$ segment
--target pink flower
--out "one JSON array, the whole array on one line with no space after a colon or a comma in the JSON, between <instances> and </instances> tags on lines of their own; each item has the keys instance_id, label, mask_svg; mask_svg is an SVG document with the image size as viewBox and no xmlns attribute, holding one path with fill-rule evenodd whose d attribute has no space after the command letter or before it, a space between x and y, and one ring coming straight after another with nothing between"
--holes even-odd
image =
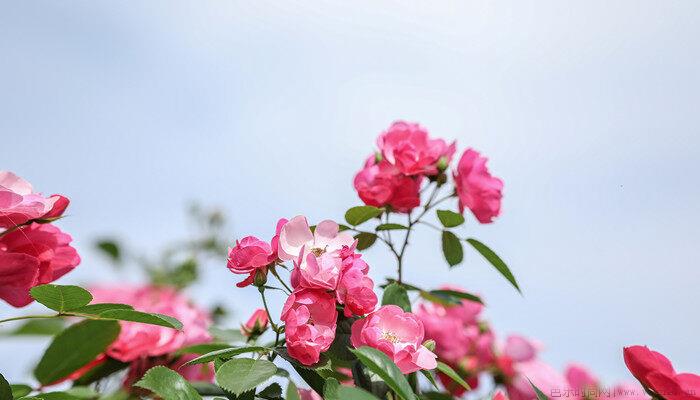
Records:
<instances>
[{"instance_id":1,"label":"pink flower","mask_svg":"<svg viewBox=\"0 0 700 400\"><path fill-rule=\"evenodd\" d=\"M504 393L500 391L498 391L494 394L493 399L494 400L508 400L508 399Z\"/></svg>"},{"instance_id":2,"label":"pink flower","mask_svg":"<svg viewBox=\"0 0 700 400\"><path fill-rule=\"evenodd\" d=\"M323 400L323 398L314 391L309 389L303 389L299 388L298 391L301 400Z\"/></svg>"},{"instance_id":3,"label":"pink flower","mask_svg":"<svg viewBox=\"0 0 700 400\"><path fill-rule=\"evenodd\" d=\"M422 323L414 314L403 311L399 306L387 305L380 308L363 319L358 320L352 325L351 334L351 343L356 348L367 346L375 348L385 353L394 361L405 375L422 369L433 369L437 367L436 355L422 345L424 337L424 328Z\"/></svg>"},{"instance_id":4,"label":"pink flower","mask_svg":"<svg viewBox=\"0 0 700 400\"><path fill-rule=\"evenodd\" d=\"M319 361L321 353L328 350L335 337L337 314L335 299L329 294L321 290L301 289L291 294L284 305L281 318L285 323L285 335L288 353L294 358L305 365L313 365Z\"/></svg>"},{"instance_id":5,"label":"pink flower","mask_svg":"<svg viewBox=\"0 0 700 400\"><path fill-rule=\"evenodd\" d=\"M670 361L663 355L644 346L632 346L624 348L624 359L627 366L636 379L640 381L642 385L660 395L667 400L685 400L700 399L700 376L695 374L687 373L676 373Z\"/></svg>"},{"instance_id":6,"label":"pink flower","mask_svg":"<svg viewBox=\"0 0 700 400\"><path fill-rule=\"evenodd\" d=\"M454 178L456 189L459 199L460 212L463 212L465 208L469 208L480 223L489 223L500 214L503 183L500 179L492 176L489 172L486 166L487 158L481 157L479 153L471 149L467 149L463 154L457 166L457 170L454 174Z\"/></svg>"},{"instance_id":7,"label":"pink flower","mask_svg":"<svg viewBox=\"0 0 700 400\"><path fill-rule=\"evenodd\" d=\"M24 307L33 301L28 291L35 286L52 282L69 272L79 264L81 259L74 248L70 246L72 238L53 225L33 223L8 233L0 237L0 275L2 279L0 283L0 297L14 307Z\"/></svg>"},{"instance_id":8,"label":"pink flower","mask_svg":"<svg viewBox=\"0 0 700 400\"><path fill-rule=\"evenodd\" d=\"M524 337L519 335L512 335L507 337L503 350L503 354L515 362L526 362L534 360L540 348L539 344Z\"/></svg>"},{"instance_id":9,"label":"pink flower","mask_svg":"<svg viewBox=\"0 0 700 400\"><path fill-rule=\"evenodd\" d=\"M568 385L563 375L558 372L550 366L539 360L533 360L515 364L516 376L506 386L510 400L536 400L536 395L528 379L548 397L552 397L557 393L565 393Z\"/></svg>"},{"instance_id":10,"label":"pink flower","mask_svg":"<svg viewBox=\"0 0 700 400\"><path fill-rule=\"evenodd\" d=\"M412 177L404 175L394 166L385 160L376 163L376 158L373 154L367 160L363 169L356 174L353 183L358 194L365 204L377 207L391 206L394 211L406 213L420 205L420 193L419 195L422 176Z\"/></svg>"},{"instance_id":11,"label":"pink flower","mask_svg":"<svg viewBox=\"0 0 700 400\"><path fill-rule=\"evenodd\" d=\"M611 396L615 398L620 398L623 400L650 400L650 396L646 392L642 386L637 383L624 382L616 384L611 390Z\"/></svg>"},{"instance_id":12,"label":"pink flower","mask_svg":"<svg viewBox=\"0 0 700 400\"><path fill-rule=\"evenodd\" d=\"M336 294L339 303L345 305L344 315L348 317L352 315L364 315L374 310L378 301L377 297L373 289L374 285L372 279L367 276L365 272L360 268L350 268L343 273Z\"/></svg>"},{"instance_id":13,"label":"pink flower","mask_svg":"<svg viewBox=\"0 0 700 400\"><path fill-rule=\"evenodd\" d=\"M564 373L569 387L575 395L571 397L578 399L584 400L586 393L598 391L600 384L598 379L585 367L583 365L572 363L567 366Z\"/></svg>"},{"instance_id":14,"label":"pink flower","mask_svg":"<svg viewBox=\"0 0 700 400\"><path fill-rule=\"evenodd\" d=\"M404 175L436 175L438 171L437 163L444 157L445 164L449 163L455 151L455 143L448 145L441 139L430 139L427 130L415 123L397 121L392 124L389 129L380 135L377 141L378 147L382 155L390 164L395 165Z\"/></svg>"},{"instance_id":15,"label":"pink flower","mask_svg":"<svg viewBox=\"0 0 700 400\"><path fill-rule=\"evenodd\" d=\"M46 199L40 194L34 192L31 184L9 171L0 171L0 228L9 228L23 224L33 219L54 218L61 216L65 210L69 203L68 199L60 195L53 195Z\"/></svg>"},{"instance_id":16,"label":"pink flower","mask_svg":"<svg viewBox=\"0 0 700 400\"><path fill-rule=\"evenodd\" d=\"M235 246L229 249L227 268L235 274L248 274L248 277L243 281L237 284L238 287L244 287L253 283L255 276L258 271L265 273L269 264L273 262L276 257L272 250L271 245L253 236L248 236L236 242Z\"/></svg>"},{"instance_id":17,"label":"pink flower","mask_svg":"<svg viewBox=\"0 0 700 400\"><path fill-rule=\"evenodd\" d=\"M249 337L254 336L258 336L265 332L267 328L269 323L269 319L267 313L264 309L256 309L252 315L249 319L245 324L241 326L241 331L245 336Z\"/></svg>"},{"instance_id":18,"label":"pink flower","mask_svg":"<svg viewBox=\"0 0 700 400\"><path fill-rule=\"evenodd\" d=\"M136 310L145 312L165 314L178 319L183 325L182 331L164 327L133 322L121 322L121 331L117 339L108 348L105 354L122 362L130 362L146 357L161 356L169 354L185 346L210 342L211 336L208 331L211 321L210 317L206 311L193 305L188 299L171 288L150 286L136 287L114 286L116 287L98 287L91 290L94 298L93 303L120 303L132 305Z\"/></svg>"}]
</instances>

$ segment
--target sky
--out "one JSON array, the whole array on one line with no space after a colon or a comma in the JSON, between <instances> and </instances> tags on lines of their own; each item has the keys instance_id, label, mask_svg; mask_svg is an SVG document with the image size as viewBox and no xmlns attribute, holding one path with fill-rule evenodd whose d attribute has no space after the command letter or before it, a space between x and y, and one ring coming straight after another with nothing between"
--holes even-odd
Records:
<instances>
[{"instance_id":1,"label":"sky","mask_svg":"<svg viewBox=\"0 0 700 400\"><path fill-rule=\"evenodd\" d=\"M91 247L96 236L115 235L141 251L151 252L171 240L189 235L183 209L192 201L223 209L231 221L230 241L248 234L270 237L278 218L304 214L311 220L340 219L347 208L359 204L351 178L374 148L375 137L395 119L421 122L434 136L457 140L460 151L471 146L489 157L490 170L505 181L502 215L494 224L480 225L471 217L461 233L485 241L507 261L523 288L522 297L469 248L463 265L449 270L440 253L439 235L428 229L417 234L407 255L406 280L428 288L451 282L482 295L488 304L486 315L501 337L515 332L539 339L545 347L542 357L560 369L572 360L587 365L607 383L631 378L622 361L622 346L643 343L668 355L680 371L698 372L700 319L695 309L700 275L696 260L700 221L700 72L700 3L693 1L478 2L366 1L258 1L4 2L0 7L0 139L0 168L16 172L44 193L63 193L72 199L69 215L58 225L72 236L84 262L58 283L136 282L144 278L133 268L116 273ZM240 313L258 306L256 290L234 288L238 280L220 263L211 263L189 295L206 306L221 301ZM47 344L43 339L1 339L0 370L9 380L24 378ZM393 265L385 250L376 245L365 254L376 282L393 273ZM0 304L0 315L15 315L34 309L16 310Z\"/></svg>"}]
</instances>

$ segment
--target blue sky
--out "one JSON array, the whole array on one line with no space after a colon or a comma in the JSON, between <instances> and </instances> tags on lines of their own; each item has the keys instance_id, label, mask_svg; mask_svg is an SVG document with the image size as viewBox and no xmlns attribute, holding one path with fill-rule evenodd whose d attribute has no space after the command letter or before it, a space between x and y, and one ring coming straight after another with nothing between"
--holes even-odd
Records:
<instances>
[{"instance_id":1,"label":"blue sky","mask_svg":"<svg viewBox=\"0 0 700 400\"><path fill-rule=\"evenodd\" d=\"M667 354L681 371L697 369L699 320L694 308L700 276L693 255L697 253L700 194L700 141L698 137L700 89L700 3L691 1L486 2L271 2L53 2L11 2L0 5L0 102L1 168L15 171L46 193L62 192L72 198L70 216L59 224L72 235L85 261L63 283L140 279L136 273L115 273L89 248L94 236L114 233L143 251L188 234L182 210L190 200L222 207L233 222L231 240L248 233L268 237L278 217L305 214L312 220L341 217L345 209L359 203L351 186L352 176L373 148L376 135L396 118L422 122L434 136L457 139L460 150L470 145L490 157L490 168L506 182L503 215L494 225L480 226L472 220L464 232L488 243L509 262L522 285L525 296L518 295L476 255L468 251L464 265L449 271L440 255L438 237L432 230L419 233L409 253L407 279L427 287L453 281L484 296L488 302L487 316L501 333L520 332L546 343L544 358L559 368L570 360L587 364L607 381L629 378L620 355L624 344L647 344ZM205 279L190 292L205 305L221 300L241 311L258 304L255 291L235 289L236 279L220 264L206 266ZM23 377L44 343L2 340L0 370L11 379ZM394 271L390 259L378 248L366 252L376 280ZM27 358L27 366L8 366L7 359ZM0 305L1 314L16 312Z\"/></svg>"}]
</instances>

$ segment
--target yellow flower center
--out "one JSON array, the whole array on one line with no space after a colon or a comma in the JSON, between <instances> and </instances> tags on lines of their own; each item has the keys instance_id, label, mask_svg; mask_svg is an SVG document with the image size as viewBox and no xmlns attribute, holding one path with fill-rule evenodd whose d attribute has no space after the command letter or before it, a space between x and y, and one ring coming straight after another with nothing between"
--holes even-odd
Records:
<instances>
[{"instance_id":1,"label":"yellow flower center","mask_svg":"<svg viewBox=\"0 0 700 400\"><path fill-rule=\"evenodd\" d=\"M388 341L392 343L398 343L399 341L399 337L395 334L393 332L387 331L382 331L382 333L381 338Z\"/></svg>"}]
</instances>

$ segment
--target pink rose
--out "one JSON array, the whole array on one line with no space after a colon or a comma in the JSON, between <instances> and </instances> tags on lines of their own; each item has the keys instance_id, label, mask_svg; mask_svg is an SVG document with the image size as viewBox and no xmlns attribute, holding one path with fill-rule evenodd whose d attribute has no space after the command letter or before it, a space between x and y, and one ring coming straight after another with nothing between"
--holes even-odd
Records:
<instances>
[{"instance_id":1,"label":"pink rose","mask_svg":"<svg viewBox=\"0 0 700 400\"><path fill-rule=\"evenodd\" d=\"M68 199L60 195L53 195L46 199L40 194L34 192L31 184L9 171L0 171L0 228L9 228L23 224L33 219L48 218L55 218L62 215L69 203Z\"/></svg>"},{"instance_id":2,"label":"pink rose","mask_svg":"<svg viewBox=\"0 0 700 400\"><path fill-rule=\"evenodd\" d=\"M253 236L248 236L236 242L235 246L229 249L227 268L235 274L248 274L248 277L243 281L237 284L238 287L244 287L253 283L256 273L260 270L265 273L269 264L273 262L276 257L272 250L271 245Z\"/></svg>"},{"instance_id":3,"label":"pink rose","mask_svg":"<svg viewBox=\"0 0 700 400\"><path fill-rule=\"evenodd\" d=\"M288 353L294 358L305 365L313 365L319 361L321 353L328 350L335 337L337 314L335 299L329 294L321 290L301 289L291 294L284 305L281 317L285 324L285 335Z\"/></svg>"},{"instance_id":4,"label":"pink rose","mask_svg":"<svg viewBox=\"0 0 700 400\"><path fill-rule=\"evenodd\" d=\"M480 223L489 223L500 214L503 183L500 179L492 176L489 172L486 166L487 158L481 157L479 153L471 149L467 149L462 156L457 166L457 170L454 174L454 178L456 189L459 199L460 212L463 212L465 208L469 208Z\"/></svg>"},{"instance_id":5,"label":"pink rose","mask_svg":"<svg viewBox=\"0 0 700 400\"><path fill-rule=\"evenodd\" d=\"M575 395L571 397L575 399L584 399L586 394L591 391L595 392L600 389L600 384L597 378L585 367L582 365L573 363L566 366L564 374L570 389L572 389Z\"/></svg>"},{"instance_id":6,"label":"pink rose","mask_svg":"<svg viewBox=\"0 0 700 400\"><path fill-rule=\"evenodd\" d=\"M700 399L700 375L688 373L676 373L670 361L663 355L644 346L632 346L624 348L624 359L627 366L636 379L640 381L642 385L668 400L685 400Z\"/></svg>"},{"instance_id":7,"label":"pink rose","mask_svg":"<svg viewBox=\"0 0 700 400\"><path fill-rule=\"evenodd\" d=\"M515 362L526 362L534 360L541 347L539 344L520 335L512 335L507 337L503 350L503 354Z\"/></svg>"},{"instance_id":8,"label":"pink rose","mask_svg":"<svg viewBox=\"0 0 700 400\"><path fill-rule=\"evenodd\" d=\"M0 275L3 279L0 283L0 297L14 307L24 307L33 301L28 291L35 286L52 282L69 272L79 264L81 259L74 248L70 246L72 238L53 225L33 223L0 236Z\"/></svg>"},{"instance_id":9,"label":"pink rose","mask_svg":"<svg viewBox=\"0 0 700 400\"><path fill-rule=\"evenodd\" d=\"M373 289L374 285L373 281L359 268L351 268L344 272L341 279L336 292L337 299L339 303L345 305L344 315L348 317L354 315L364 315L374 310L378 301L377 297Z\"/></svg>"},{"instance_id":10,"label":"pink rose","mask_svg":"<svg viewBox=\"0 0 700 400\"><path fill-rule=\"evenodd\" d=\"M211 336L208 331L211 321L210 317L206 311L193 305L185 296L168 287L156 287L152 286L134 287L114 286L116 287L98 287L91 290L94 298L93 303L120 303L132 305L138 311L168 315L178 319L183 325L182 331L164 327L133 322L121 322L121 331L117 339L108 347L106 354L111 357L124 362L131 362L144 357L168 355L187 345L211 342Z\"/></svg>"},{"instance_id":11,"label":"pink rose","mask_svg":"<svg viewBox=\"0 0 700 400\"><path fill-rule=\"evenodd\" d=\"M392 124L389 129L380 135L377 141L378 147L382 155L390 164L395 165L404 175L436 175L438 171L437 163L444 157L444 163L448 165L455 151L455 143L448 145L441 139L430 139L427 130L415 123L397 121Z\"/></svg>"},{"instance_id":12,"label":"pink rose","mask_svg":"<svg viewBox=\"0 0 700 400\"><path fill-rule=\"evenodd\" d=\"M301 400L323 400L323 398L314 391L309 389L303 389L299 388L298 390Z\"/></svg>"},{"instance_id":13,"label":"pink rose","mask_svg":"<svg viewBox=\"0 0 700 400\"><path fill-rule=\"evenodd\" d=\"M615 398L620 398L623 400L649 400L651 399L642 386L637 383L623 382L616 385L612 387L611 392L611 396Z\"/></svg>"},{"instance_id":14,"label":"pink rose","mask_svg":"<svg viewBox=\"0 0 700 400\"><path fill-rule=\"evenodd\" d=\"M420 205L420 193L419 195L422 176L412 177L404 175L394 166L385 160L377 163L373 154L367 160L363 169L356 174L353 183L360 197L365 204L377 207L391 206L394 211L406 213Z\"/></svg>"},{"instance_id":15,"label":"pink rose","mask_svg":"<svg viewBox=\"0 0 700 400\"><path fill-rule=\"evenodd\" d=\"M241 326L241 331L245 336L249 337L254 336L258 336L265 332L267 328L269 323L269 319L267 313L264 309L256 309L252 315L245 324Z\"/></svg>"},{"instance_id":16,"label":"pink rose","mask_svg":"<svg viewBox=\"0 0 700 400\"><path fill-rule=\"evenodd\" d=\"M547 397L552 397L557 393L565 393L568 385L563 375L547 364L539 360L533 360L515 364L516 376L506 386L510 400L536 400L536 395L530 383L530 381L544 393Z\"/></svg>"},{"instance_id":17,"label":"pink rose","mask_svg":"<svg viewBox=\"0 0 700 400\"><path fill-rule=\"evenodd\" d=\"M504 393L500 391L498 391L494 394L493 399L494 400L508 400L508 399Z\"/></svg>"},{"instance_id":18,"label":"pink rose","mask_svg":"<svg viewBox=\"0 0 700 400\"><path fill-rule=\"evenodd\" d=\"M424 338L424 328L422 323L414 314L403 311L400 307L393 305L387 305L380 308L366 317L353 323L351 331L351 343L356 348L367 346L375 348L385 353L394 361L405 375L422 369L434 369L437 365L435 354L422 345Z\"/></svg>"}]
</instances>

